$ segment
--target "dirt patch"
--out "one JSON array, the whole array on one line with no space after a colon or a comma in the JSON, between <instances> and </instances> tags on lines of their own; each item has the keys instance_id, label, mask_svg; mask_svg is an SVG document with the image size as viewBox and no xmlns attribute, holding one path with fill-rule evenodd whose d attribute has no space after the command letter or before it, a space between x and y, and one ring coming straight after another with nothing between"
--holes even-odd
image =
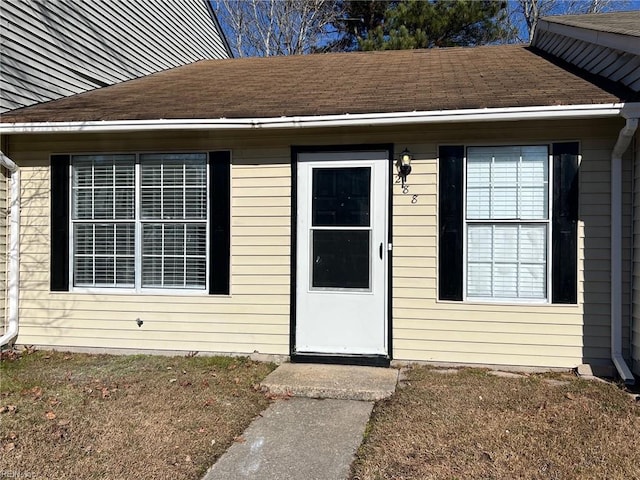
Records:
<instances>
[{"instance_id":1,"label":"dirt patch","mask_svg":"<svg viewBox=\"0 0 640 480\"><path fill-rule=\"evenodd\" d=\"M276 365L253 362L244 358L218 357L173 357L92 355L55 352L36 352L12 358L5 356L0 367L0 475L18 478L94 479L199 479L269 402L257 385Z\"/></svg>"},{"instance_id":2,"label":"dirt patch","mask_svg":"<svg viewBox=\"0 0 640 480\"><path fill-rule=\"evenodd\" d=\"M557 382L547 383L545 375L526 375L521 378L506 378L489 375L487 371L478 369L461 369L457 375L443 375L423 366L408 371L406 385L391 398L376 405L365 438L352 469L352 480L411 479L623 479L640 477L640 404L615 385L584 381L570 376L549 376Z\"/></svg>"}]
</instances>

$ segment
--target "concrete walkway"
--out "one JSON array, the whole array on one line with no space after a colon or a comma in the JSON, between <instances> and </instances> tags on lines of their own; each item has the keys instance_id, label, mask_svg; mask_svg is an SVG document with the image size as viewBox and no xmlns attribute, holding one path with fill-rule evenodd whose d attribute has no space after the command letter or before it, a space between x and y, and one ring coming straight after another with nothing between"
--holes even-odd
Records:
<instances>
[{"instance_id":1,"label":"concrete walkway","mask_svg":"<svg viewBox=\"0 0 640 480\"><path fill-rule=\"evenodd\" d=\"M279 480L301 479L310 480L344 480L348 477L351 463L360 444L375 400L391 395L395 390L399 371L392 369L333 365L283 364L268 376L262 385L273 393L278 394L295 395L291 398L276 400L249 426L242 436L242 441L232 445L229 449L207 473L203 480L225 480L246 479Z\"/></svg>"}]
</instances>

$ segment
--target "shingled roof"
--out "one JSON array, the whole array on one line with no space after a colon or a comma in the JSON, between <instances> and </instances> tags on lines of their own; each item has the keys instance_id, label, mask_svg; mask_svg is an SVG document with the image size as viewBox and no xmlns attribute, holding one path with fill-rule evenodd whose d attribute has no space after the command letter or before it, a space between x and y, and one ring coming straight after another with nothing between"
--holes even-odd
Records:
<instances>
[{"instance_id":1,"label":"shingled roof","mask_svg":"<svg viewBox=\"0 0 640 480\"><path fill-rule=\"evenodd\" d=\"M548 16L543 19L549 22L572 26L602 32L607 32L636 37L640 37L640 10L628 11L573 15Z\"/></svg>"},{"instance_id":2,"label":"shingled roof","mask_svg":"<svg viewBox=\"0 0 640 480\"><path fill-rule=\"evenodd\" d=\"M596 84L530 48L508 45L483 47L329 54L282 57L232 59L203 61L74 96L14 111L1 117L3 122L81 122L113 120L256 118L471 109L616 103L627 99L630 92L606 85Z\"/></svg>"}]
</instances>

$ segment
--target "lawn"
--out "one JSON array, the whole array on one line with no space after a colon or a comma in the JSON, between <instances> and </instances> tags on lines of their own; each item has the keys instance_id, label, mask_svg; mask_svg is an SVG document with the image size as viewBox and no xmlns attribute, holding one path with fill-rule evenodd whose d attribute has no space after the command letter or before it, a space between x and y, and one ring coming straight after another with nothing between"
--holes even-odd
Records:
<instances>
[{"instance_id":1,"label":"lawn","mask_svg":"<svg viewBox=\"0 0 640 480\"><path fill-rule=\"evenodd\" d=\"M242 358L216 357L109 356L50 352L30 352L17 358L5 356L0 366L0 476L13 478L72 479L198 479L234 441L242 441L241 434L255 416L268 405L269 400L256 386L275 366Z\"/></svg>"},{"instance_id":2,"label":"lawn","mask_svg":"<svg viewBox=\"0 0 640 480\"><path fill-rule=\"evenodd\" d=\"M408 371L407 380L394 396L376 404L364 440L352 469L352 480L413 479L640 479L640 403L615 385L578 379L570 375L527 375L520 378L498 378L481 369L462 369L448 373L425 367L414 367Z\"/></svg>"}]
</instances>

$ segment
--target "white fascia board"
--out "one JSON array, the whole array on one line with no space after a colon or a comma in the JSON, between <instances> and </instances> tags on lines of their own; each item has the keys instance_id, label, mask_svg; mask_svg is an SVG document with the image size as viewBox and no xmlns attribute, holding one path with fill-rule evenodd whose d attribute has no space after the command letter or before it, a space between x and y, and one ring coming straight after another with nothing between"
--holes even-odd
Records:
<instances>
[{"instance_id":1,"label":"white fascia board","mask_svg":"<svg viewBox=\"0 0 640 480\"><path fill-rule=\"evenodd\" d=\"M633 41L634 37L617 33L601 31L596 29L590 29L586 27L580 27L544 20L539 20L534 33L534 38L532 45L536 47L540 40L536 34L546 31L564 36L570 38L587 42L596 45L637 55L640 55L640 42Z\"/></svg>"},{"instance_id":2,"label":"white fascia board","mask_svg":"<svg viewBox=\"0 0 640 480\"><path fill-rule=\"evenodd\" d=\"M50 122L0 123L0 134L89 133L124 132L170 130L234 130L257 129L287 129L333 127L385 126L438 123L473 122L595 118L603 118L619 116L625 104L621 103L609 104L567 105L561 106L521 107L427 111L311 116L250 118L230 119L178 119L132 120L77 122Z\"/></svg>"}]
</instances>

